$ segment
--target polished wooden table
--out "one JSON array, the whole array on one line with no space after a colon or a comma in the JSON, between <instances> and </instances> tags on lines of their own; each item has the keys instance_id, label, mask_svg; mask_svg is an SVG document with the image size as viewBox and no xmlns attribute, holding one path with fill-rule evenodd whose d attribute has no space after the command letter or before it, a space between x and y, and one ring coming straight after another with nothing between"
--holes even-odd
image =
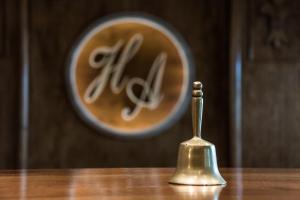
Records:
<instances>
[{"instance_id":1,"label":"polished wooden table","mask_svg":"<svg viewBox=\"0 0 300 200\"><path fill-rule=\"evenodd\" d=\"M164 168L115 168L110 169L87 169L65 170L45 170L11 171L0 171L0 199L18 199L22 200L27 199L67 199L71 200L80 199L103 199L108 200L125 199L144 200L167 199L171 200L182 199L188 200L191 199L221 199L270 200L282 199L287 200L300 199L300 170L296 169L221 169L221 173L228 183L225 187L213 186L208 186L204 187L198 186L190 186L170 185L167 182L174 169Z\"/></svg>"}]
</instances>

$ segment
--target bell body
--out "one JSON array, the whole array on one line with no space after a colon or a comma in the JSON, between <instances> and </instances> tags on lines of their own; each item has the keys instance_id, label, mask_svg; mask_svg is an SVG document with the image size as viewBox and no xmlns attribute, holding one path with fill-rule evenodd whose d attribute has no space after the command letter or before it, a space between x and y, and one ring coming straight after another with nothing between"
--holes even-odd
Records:
<instances>
[{"instance_id":1,"label":"bell body","mask_svg":"<svg viewBox=\"0 0 300 200\"><path fill-rule=\"evenodd\" d=\"M212 144L196 136L191 139L180 144L178 157L177 168L173 176L169 182L174 184L197 185L223 185L227 183L222 177L219 172L217 164L215 146Z\"/></svg>"},{"instance_id":2,"label":"bell body","mask_svg":"<svg viewBox=\"0 0 300 200\"><path fill-rule=\"evenodd\" d=\"M178 157L177 168L174 175L170 180L169 183L191 185L223 185L227 183L222 177L219 172L217 164L216 153L215 146L201 138L201 130L203 107L203 98L202 84L199 82L193 82L192 102L193 134L193 138L180 144Z\"/></svg>"}]
</instances>

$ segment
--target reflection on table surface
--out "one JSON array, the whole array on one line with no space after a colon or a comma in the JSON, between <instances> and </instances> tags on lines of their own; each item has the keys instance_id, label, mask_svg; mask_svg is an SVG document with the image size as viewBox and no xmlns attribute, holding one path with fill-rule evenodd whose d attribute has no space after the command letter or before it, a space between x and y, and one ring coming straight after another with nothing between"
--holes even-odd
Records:
<instances>
[{"instance_id":1,"label":"reflection on table surface","mask_svg":"<svg viewBox=\"0 0 300 200\"><path fill-rule=\"evenodd\" d=\"M229 199L296 199L298 200L300 195L300 169L221 169L221 173L228 183L225 187L217 186L188 186L167 184L169 179L174 170L169 168L131 168L133 169L116 168L112 169L86 169L64 170L30 170L8 171L0 171L0 199L71 199L140 199L188 199L202 199L206 200Z\"/></svg>"},{"instance_id":2,"label":"reflection on table surface","mask_svg":"<svg viewBox=\"0 0 300 200\"><path fill-rule=\"evenodd\" d=\"M179 185L173 185L175 186L171 186L174 191L180 198L181 199L190 199L217 200L219 199L219 195L224 186L197 186Z\"/></svg>"}]
</instances>

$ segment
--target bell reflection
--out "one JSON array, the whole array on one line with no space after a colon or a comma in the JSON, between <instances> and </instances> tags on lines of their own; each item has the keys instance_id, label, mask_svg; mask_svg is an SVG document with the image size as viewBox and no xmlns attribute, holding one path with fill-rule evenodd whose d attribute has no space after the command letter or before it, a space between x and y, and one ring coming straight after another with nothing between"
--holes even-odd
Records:
<instances>
[{"instance_id":1,"label":"bell reflection","mask_svg":"<svg viewBox=\"0 0 300 200\"><path fill-rule=\"evenodd\" d=\"M211 200L218 200L219 198L220 193L224 186L217 185L215 186L197 186L179 185L173 186L171 186L174 191L179 195L180 199L184 199Z\"/></svg>"}]
</instances>

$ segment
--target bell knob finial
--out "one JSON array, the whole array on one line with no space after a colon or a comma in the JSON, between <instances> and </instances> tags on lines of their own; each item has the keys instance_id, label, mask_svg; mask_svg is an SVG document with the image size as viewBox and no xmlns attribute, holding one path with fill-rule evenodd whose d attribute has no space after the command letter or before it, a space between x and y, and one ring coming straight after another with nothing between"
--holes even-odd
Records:
<instances>
[{"instance_id":1,"label":"bell knob finial","mask_svg":"<svg viewBox=\"0 0 300 200\"><path fill-rule=\"evenodd\" d=\"M203 86L201 82L197 81L193 82L193 89L192 96L195 97L201 97L203 96L203 92L202 90Z\"/></svg>"}]
</instances>

